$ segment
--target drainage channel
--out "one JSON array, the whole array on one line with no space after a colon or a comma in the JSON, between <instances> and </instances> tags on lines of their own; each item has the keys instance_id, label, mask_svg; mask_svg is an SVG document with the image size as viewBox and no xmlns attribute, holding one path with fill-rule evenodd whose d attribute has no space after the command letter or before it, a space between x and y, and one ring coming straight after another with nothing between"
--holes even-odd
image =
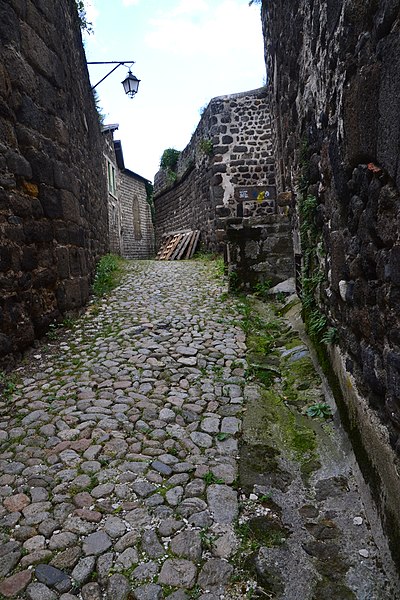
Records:
<instances>
[{"instance_id":1,"label":"drainage channel","mask_svg":"<svg viewBox=\"0 0 400 600\"><path fill-rule=\"evenodd\" d=\"M283 600L353 600L399 599L399 582L374 506L341 423L330 389L320 370L306 337L300 316L300 304L293 298L284 317L273 303L267 304L253 299L245 301L243 321L247 334L249 372L254 378L246 387L246 409L243 419L243 433L240 454L240 471L241 509L238 524L241 546L236 555L236 569L242 573L241 582L232 586L232 597L267 598Z\"/></svg>"}]
</instances>

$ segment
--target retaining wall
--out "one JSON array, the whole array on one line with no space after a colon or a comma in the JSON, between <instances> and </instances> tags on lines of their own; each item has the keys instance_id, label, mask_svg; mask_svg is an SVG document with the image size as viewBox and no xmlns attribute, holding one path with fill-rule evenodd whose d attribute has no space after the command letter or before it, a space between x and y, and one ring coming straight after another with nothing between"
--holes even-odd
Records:
<instances>
[{"instance_id":1,"label":"retaining wall","mask_svg":"<svg viewBox=\"0 0 400 600\"><path fill-rule=\"evenodd\" d=\"M303 276L299 282L309 306L309 322L323 314L338 335L338 344L331 347L331 362L340 381L349 417L349 427L356 444L364 473L374 492L397 561L400 566L398 538L400 530L400 515L396 507L400 494L399 463L400 437L400 190L400 39L399 30L400 2L396 0L326 0L281 2L277 0L264 0L262 10L268 72L271 88L271 105L276 132L277 175L280 187L295 192L297 207L297 224L294 231L295 252L303 265Z\"/></svg>"},{"instance_id":2,"label":"retaining wall","mask_svg":"<svg viewBox=\"0 0 400 600\"><path fill-rule=\"evenodd\" d=\"M0 359L22 350L45 332L49 324L70 309L82 306L88 300L90 283L97 259L108 250L107 196L100 129L90 86L74 0L45 1L41 0L2 0L0 4L0 345Z\"/></svg>"},{"instance_id":3,"label":"retaining wall","mask_svg":"<svg viewBox=\"0 0 400 600\"><path fill-rule=\"evenodd\" d=\"M159 246L163 233L187 229L201 229L203 245L209 250L221 249L218 233L220 216L233 216L255 209L257 195L268 186L273 187L275 183L275 167L272 155L272 140L271 123L266 88L214 98L209 103L189 144L181 153L177 168L177 181L170 182L163 169L156 174L155 181L156 241ZM270 206L265 202L256 204L259 212L269 212ZM239 197L239 187L247 191L247 196ZM219 206L224 207L217 215L215 209Z\"/></svg>"}]
</instances>

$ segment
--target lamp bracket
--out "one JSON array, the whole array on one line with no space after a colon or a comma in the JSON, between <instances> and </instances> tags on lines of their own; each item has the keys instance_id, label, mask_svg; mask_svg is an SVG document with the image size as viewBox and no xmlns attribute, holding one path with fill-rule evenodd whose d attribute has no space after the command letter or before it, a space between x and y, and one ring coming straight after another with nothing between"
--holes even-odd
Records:
<instances>
[{"instance_id":1,"label":"lamp bracket","mask_svg":"<svg viewBox=\"0 0 400 600\"><path fill-rule=\"evenodd\" d=\"M92 91L101 83L120 66L123 65L130 65L129 69L135 62L136 61L97 61L93 62L87 62L88 65L103 64L110 64L117 65L111 69L104 77L93 86L91 87Z\"/></svg>"}]
</instances>

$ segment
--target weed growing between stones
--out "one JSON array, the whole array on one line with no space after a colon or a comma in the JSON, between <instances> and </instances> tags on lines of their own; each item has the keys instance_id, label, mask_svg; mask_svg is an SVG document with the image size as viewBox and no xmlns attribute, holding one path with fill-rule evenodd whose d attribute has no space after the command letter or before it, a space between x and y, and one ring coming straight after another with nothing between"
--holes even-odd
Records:
<instances>
[{"instance_id":1,"label":"weed growing between stones","mask_svg":"<svg viewBox=\"0 0 400 600\"><path fill-rule=\"evenodd\" d=\"M7 375L4 371L0 371L0 398L6 401L9 401L16 390L17 386L17 380L15 375Z\"/></svg>"},{"instance_id":2,"label":"weed growing between stones","mask_svg":"<svg viewBox=\"0 0 400 600\"><path fill-rule=\"evenodd\" d=\"M199 141L199 150L204 154L207 156L212 156L214 148L212 140L208 138L204 138Z\"/></svg>"},{"instance_id":3,"label":"weed growing between stones","mask_svg":"<svg viewBox=\"0 0 400 600\"><path fill-rule=\"evenodd\" d=\"M254 287L254 295L255 295L260 298L266 298L268 294L268 291L271 289L272 285L272 280L268 279L262 283L257 283Z\"/></svg>"},{"instance_id":4,"label":"weed growing between stones","mask_svg":"<svg viewBox=\"0 0 400 600\"><path fill-rule=\"evenodd\" d=\"M191 600L197 600L202 594L202 590L197 584L195 587L191 589L188 593L188 598Z\"/></svg>"},{"instance_id":5,"label":"weed growing between stones","mask_svg":"<svg viewBox=\"0 0 400 600\"><path fill-rule=\"evenodd\" d=\"M97 266L96 274L92 286L94 294L99 297L109 293L119 284L124 270L123 268L124 262L120 257L112 254L107 254L101 258Z\"/></svg>"},{"instance_id":6,"label":"weed growing between stones","mask_svg":"<svg viewBox=\"0 0 400 600\"><path fill-rule=\"evenodd\" d=\"M332 411L330 407L327 403L322 402L314 404L306 409L306 414L311 417L313 418L317 417L327 419L331 417L332 415Z\"/></svg>"},{"instance_id":7,"label":"weed growing between stones","mask_svg":"<svg viewBox=\"0 0 400 600\"><path fill-rule=\"evenodd\" d=\"M225 482L224 480L215 476L215 475L212 471L208 471L208 472L204 474L203 479L204 480L206 484L210 485L211 484L224 484Z\"/></svg>"}]
</instances>

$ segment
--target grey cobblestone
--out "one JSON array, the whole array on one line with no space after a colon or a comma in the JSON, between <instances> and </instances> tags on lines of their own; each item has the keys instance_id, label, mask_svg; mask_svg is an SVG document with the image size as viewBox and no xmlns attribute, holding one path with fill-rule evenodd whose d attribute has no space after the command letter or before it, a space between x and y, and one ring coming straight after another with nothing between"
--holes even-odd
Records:
<instances>
[{"instance_id":1,"label":"grey cobblestone","mask_svg":"<svg viewBox=\"0 0 400 600\"><path fill-rule=\"evenodd\" d=\"M203 585L217 581L222 591L229 570L223 562L210 562L210 552L202 546L201 528L210 528L217 522L231 522L237 511L236 491L228 487L237 477L236 455L244 381L233 362L244 358L244 335L220 298L225 286L212 273L213 265L196 262L168 263L130 263L124 282L112 295L89 308L86 315L75 323L72 333L23 371L13 399L14 410L0 425L8 451L0 457L0 520L14 540L2 560L2 576L8 577L25 566L51 561L51 567L40 566L42 583L33 578L26 590L26 597L34 600L123 598L132 596L141 600L189 597L200 576ZM51 589L52 581L43 578L62 571L75 587L70 590ZM221 539L216 550L217 556L226 557L235 545L231 538ZM211 485L206 476L210 471L227 485ZM219 432L230 434L228 439L219 438Z\"/></svg>"}]
</instances>

